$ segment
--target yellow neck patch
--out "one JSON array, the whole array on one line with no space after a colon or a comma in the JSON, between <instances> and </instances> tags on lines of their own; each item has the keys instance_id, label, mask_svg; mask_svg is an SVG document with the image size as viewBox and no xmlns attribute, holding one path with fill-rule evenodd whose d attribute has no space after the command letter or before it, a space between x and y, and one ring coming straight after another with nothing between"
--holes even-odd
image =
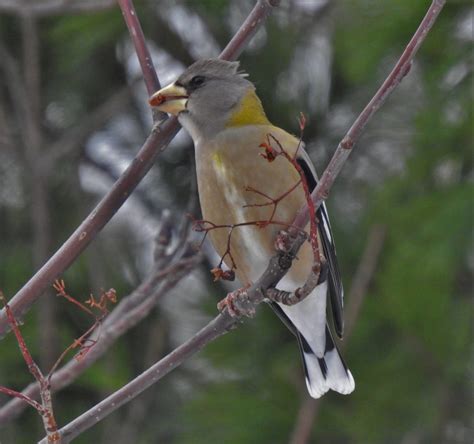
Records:
<instances>
[{"instance_id":1,"label":"yellow neck patch","mask_svg":"<svg viewBox=\"0 0 474 444\"><path fill-rule=\"evenodd\" d=\"M250 89L243 98L241 102L236 106L236 110L231 116L226 125L227 128L249 125L269 125L270 123L266 116L260 100L253 89Z\"/></svg>"}]
</instances>

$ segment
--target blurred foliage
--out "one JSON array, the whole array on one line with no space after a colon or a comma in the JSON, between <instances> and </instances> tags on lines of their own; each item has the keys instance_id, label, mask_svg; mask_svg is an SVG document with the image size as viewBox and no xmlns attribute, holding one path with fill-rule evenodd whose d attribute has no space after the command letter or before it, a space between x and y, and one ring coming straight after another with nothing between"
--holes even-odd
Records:
<instances>
[{"instance_id":1,"label":"blurred foliage","mask_svg":"<svg viewBox=\"0 0 474 444\"><path fill-rule=\"evenodd\" d=\"M346 398L330 392L322 400L310 441L316 443L472 443L472 358L471 347L473 246L472 237L473 118L472 111L472 5L466 1L449 1L423 46L409 75L371 123L328 200L347 294L372 225L385 224L388 234L374 279L351 337L345 340L344 354L356 380L356 391ZM297 134L297 115L301 111L308 113L307 144L318 170L322 170L344 132L383 80L420 21L430 1L353 0L347 2L285 1L240 60L254 82L272 122ZM257 316L217 342L144 394L74 442L126 443L131 429L135 443L288 443L300 405L306 396L300 360L294 338L265 306ZM144 115L144 88L137 84L135 60L119 10L114 8L102 12L48 17L39 20L42 98L42 130L46 144L56 141L114 93L128 84L132 97L99 132L95 128L79 152L70 153L47 180L52 237L51 253L57 249L114 178L145 138L151 122ZM149 366L148 350L156 360L177 344L172 335L188 329L181 317L196 310L182 303L173 318L165 305L123 338L99 362L54 398L59 423L63 425ZM97 241L64 275L70 293L84 295L114 286L123 297L146 275L151 239L140 234L141 215L128 208L107 228ZM0 176L14 175L16 181L3 179L0 197L0 287L10 298L33 273L32 252L33 227L29 173L21 150L7 151L0 137ZM154 48L184 65L194 58L188 41L168 13L177 7L201 21L205 30L222 48L254 2L201 1L137 1L137 10ZM179 223L189 198L193 167L188 143L181 140L164 153L135 198L135 205L144 205L147 220L156 224L164 207L172 207ZM330 43L329 57L301 92L318 84L330 89L329 104L308 110L304 94L295 98L290 94L297 83L284 81L290 69L302 82L317 47L309 44L325 39ZM0 384L19 389L31 381L11 335L0 343ZM43 435L36 412L29 410L0 432L2 444L32 442ZM57 340L63 348L89 326L88 318L58 299ZM21 32L16 15L0 14L0 39L21 66ZM26 317L23 332L36 357L41 353L34 310ZM225 290L206 280L198 293L214 295L201 306L202 313L214 314L215 301ZM7 81L0 68L0 104L8 110L15 109ZM8 112L15 138L21 127L13 111ZM297 50L305 50L308 66L294 63ZM107 143L112 148L102 157L95 157ZM100 170L102 186L90 178ZM330 73L331 82L324 83L324 68ZM180 298L179 290L168 298Z\"/></svg>"}]
</instances>

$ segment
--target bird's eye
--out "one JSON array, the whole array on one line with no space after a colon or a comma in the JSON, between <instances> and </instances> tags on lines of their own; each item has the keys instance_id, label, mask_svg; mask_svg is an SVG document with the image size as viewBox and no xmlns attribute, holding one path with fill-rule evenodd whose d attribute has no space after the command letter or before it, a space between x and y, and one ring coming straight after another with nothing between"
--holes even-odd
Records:
<instances>
[{"instance_id":1,"label":"bird's eye","mask_svg":"<svg viewBox=\"0 0 474 444\"><path fill-rule=\"evenodd\" d=\"M189 83L192 88L196 88L202 85L205 81L205 77L201 75L197 75L192 78Z\"/></svg>"}]
</instances>

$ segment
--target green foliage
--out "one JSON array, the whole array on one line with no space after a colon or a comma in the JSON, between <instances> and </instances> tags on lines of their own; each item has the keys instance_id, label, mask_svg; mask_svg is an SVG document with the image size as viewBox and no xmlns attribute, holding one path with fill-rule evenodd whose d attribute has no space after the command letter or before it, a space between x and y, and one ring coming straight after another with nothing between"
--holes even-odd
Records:
<instances>
[{"instance_id":1,"label":"green foliage","mask_svg":"<svg viewBox=\"0 0 474 444\"><path fill-rule=\"evenodd\" d=\"M280 443L285 442L283 438L287 430L291 425L293 418L287 414L296 408L296 399L288 400L278 387L271 391L262 391L259 386L258 395L255 388L244 383L238 384L229 384L221 383L206 388L206 394L196 402L190 401L183 411L184 417L183 431L175 442L182 444L198 444L223 442L233 444L256 442ZM203 400L205 400L206 409L201 408Z\"/></svg>"}]
</instances>

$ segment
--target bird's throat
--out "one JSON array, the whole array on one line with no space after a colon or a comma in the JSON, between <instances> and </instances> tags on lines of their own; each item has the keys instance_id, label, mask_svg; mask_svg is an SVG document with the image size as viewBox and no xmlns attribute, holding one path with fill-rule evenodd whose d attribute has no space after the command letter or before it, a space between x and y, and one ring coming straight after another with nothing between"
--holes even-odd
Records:
<instances>
[{"instance_id":1,"label":"bird's throat","mask_svg":"<svg viewBox=\"0 0 474 444\"><path fill-rule=\"evenodd\" d=\"M266 116L261 102L253 89L250 89L245 95L239 104L237 105L236 109L226 124L226 128L250 125L269 125L270 123Z\"/></svg>"}]
</instances>

